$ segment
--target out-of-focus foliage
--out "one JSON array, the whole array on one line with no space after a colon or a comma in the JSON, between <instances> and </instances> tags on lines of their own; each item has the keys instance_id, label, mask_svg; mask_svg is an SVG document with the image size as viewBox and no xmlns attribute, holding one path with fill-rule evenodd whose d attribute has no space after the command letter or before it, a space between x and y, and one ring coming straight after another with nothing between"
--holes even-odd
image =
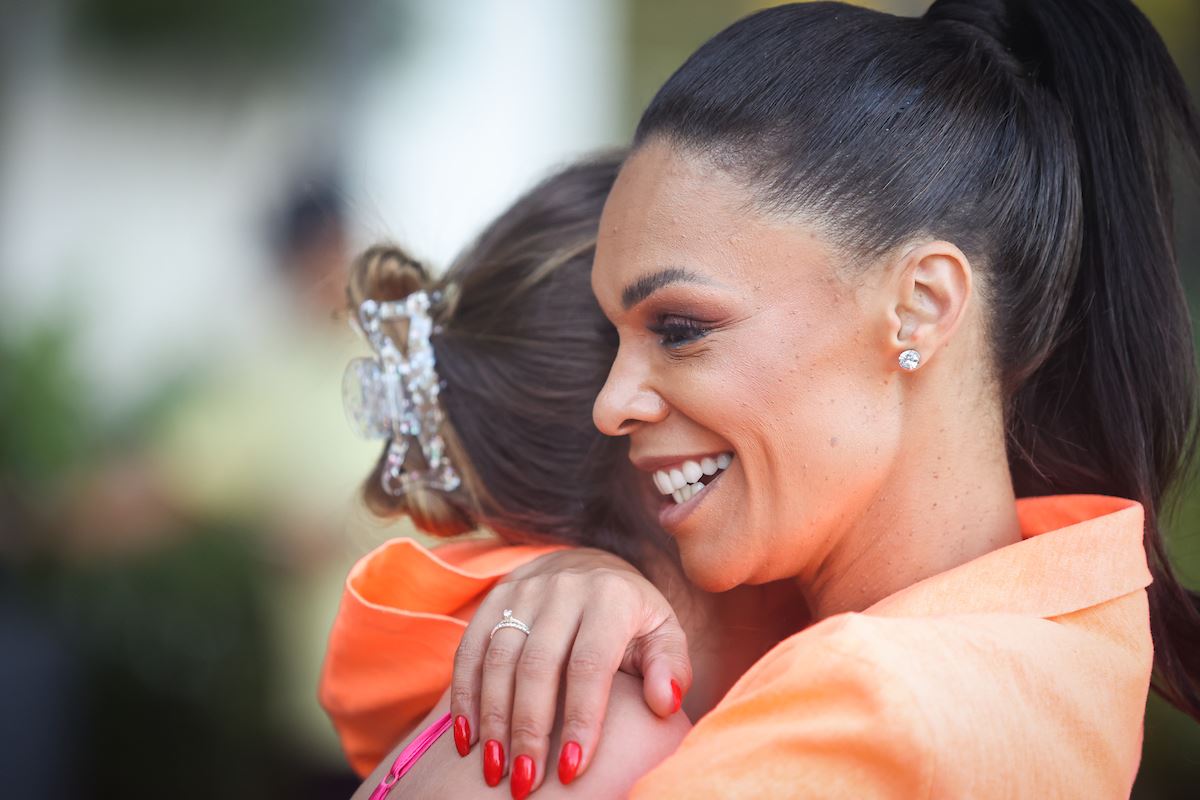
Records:
<instances>
[{"instance_id":1,"label":"out-of-focus foliage","mask_svg":"<svg viewBox=\"0 0 1200 800\"><path fill-rule=\"evenodd\" d=\"M73 686L40 687L48 693L66 692L76 698L77 740L70 759L75 777L86 779L87 797L150 797L152 787L171 787L172 797L269 797L267 790L280 782L271 772L276 734L267 697L272 664L263 598L271 579L253 545L260 537L229 523L208 523L164 533L165 545L127 558L83 562L42 560L26 574L26 597L38 615L49 620L74 658Z\"/></svg>"},{"instance_id":2,"label":"out-of-focus foliage","mask_svg":"<svg viewBox=\"0 0 1200 800\"><path fill-rule=\"evenodd\" d=\"M275 59L300 56L316 35L334 5L324 0L208 0L204 2L161 2L157 0L84 0L77 4L77 13L71 18L76 33L85 44L106 50L142 56L168 53L180 57L217 54L238 59Z\"/></svg>"},{"instance_id":3,"label":"out-of-focus foliage","mask_svg":"<svg viewBox=\"0 0 1200 800\"><path fill-rule=\"evenodd\" d=\"M18 481L25 486L42 486L70 466L81 461L94 443L95 431L87 427L87 398L85 385L66 365L70 357L71 331L65 325L43 327L27 333L19 340L0 338L0 444L0 472L6 483Z\"/></svg>"},{"instance_id":4,"label":"out-of-focus foliage","mask_svg":"<svg viewBox=\"0 0 1200 800\"><path fill-rule=\"evenodd\" d=\"M159 397L141 406L127 418L104 421L89 407L87 386L70 365L71 328L51 324L15 341L0 338L0 483L3 487L3 548L0 552L0 639L6 654L0 672L7 686L20 688L0 723L0 773L5 774L5 796L151 797L161 790L180 798L303 796L307 780L320 787L324 775L297 770L285 750L270 685L279 670L267 606L278 576L254 520L200 519L180 514L143 492L113 502L110 474L129 474L124 451L137 444L135 431L148 428L165 402Z\"/></svg>"},{"instance_id":5,"label":"out-of-focus foliage","mask_svg":"<svg viewBox=\"0 0 1200 800\"><path fill-rule=\"evenodd\" d=\"M1148 706L1142 762L1132 796L1133 800L1192 800L1195 796L1200 779L1200 726L1152 693Z\"/></svg>"}]
</instances>

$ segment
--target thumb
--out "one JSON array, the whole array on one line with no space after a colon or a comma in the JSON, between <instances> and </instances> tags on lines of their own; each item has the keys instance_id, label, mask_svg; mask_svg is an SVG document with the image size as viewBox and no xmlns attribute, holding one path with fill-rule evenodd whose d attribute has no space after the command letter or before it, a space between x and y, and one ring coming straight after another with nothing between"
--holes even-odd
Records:
<instances>
[{"instance_id":1,"label":"thumb","mask_svg":"<svg viewBox=\"0 0 1200 800\"><path fill-rule=\"evenodd\" d=\"M692 671L686 635L675 616L671 614L653 630L634 639L627 652L628 670L623 664L622 671L643 675L643 693L648 707L660 717L666 717L679 710L682 697L686 694L692 683Z\"/></svg>"}]
</instances>

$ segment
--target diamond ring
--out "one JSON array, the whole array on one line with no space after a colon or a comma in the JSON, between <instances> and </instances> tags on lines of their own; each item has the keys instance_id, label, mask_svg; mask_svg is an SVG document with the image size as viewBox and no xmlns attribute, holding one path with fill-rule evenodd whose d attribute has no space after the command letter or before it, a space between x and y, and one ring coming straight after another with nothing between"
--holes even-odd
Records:
<instances>
[{"instance_id":1,"label":"diamond ring","mask_svg":"<svg viewBox=\"0 0 1200 800\"><path fill-rule=\"evenodd\" d=\"M531 628L524 622L513 617L511 608L503 610L503 619L493 627L489 636L489 641L497 631L503 628L514 628L519 630L528 636L531 634Z\"/></svg>"}]
</instances>

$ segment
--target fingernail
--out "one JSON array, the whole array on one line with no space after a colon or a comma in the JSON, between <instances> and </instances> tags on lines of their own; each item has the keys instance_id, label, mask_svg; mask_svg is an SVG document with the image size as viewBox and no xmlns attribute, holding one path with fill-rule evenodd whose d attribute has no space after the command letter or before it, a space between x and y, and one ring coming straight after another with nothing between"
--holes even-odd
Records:
<instances>
[{"instance_id":1,"label":"fingernail","mask_svg":"<svg viewBox=\"0 0 1200 800\"><path fill-rule=\"evenodd\" d=\"M676 712L681 708L682 691L677 681L673 679L671 682L671 688L673 696L673 704L672 713Z\"/></svg>"},{"instance_id":2,"label":"fingernail","mask_svg":"<svg viewBox=\"0 0 1200 800\"><path fill-rule=\"evenodd\" d=\"M504 768L504 754L502 745L498 740L490 739L485 743L483 757L483 769L485 781L491 787L497 786L503 776Z\"/></svg>"},{"instance_id":3,"label":"fingernail","mask_svg":"<svg viewBox=\"0 0 1200 800\"><path fill-rule=\"evenodd\" d=\"M469 722L466 717L462 715L458 715L455 719L454 724L454 737L457 750L460 756L464 757L468 755L470 750L470 729Z\"/></svg>"},{"instance_id":4,"label":"fingernail","mask_svg":"<svg viewBox=\"0 0 1200 800\"><path fill-rule=\"evenodd\" d=\"M511 796L516 800L522 800L529 795L534 782L535 766L532 758L527 755L519 755L514 761L510 780Z\"/></svg>"},{"instance_id":5,"label":"fingernail","mask_svg":"<svg viewBox=\"0 0 1200 800\"><path fill-rule=\"evenodd\" d=\"M568 741L562 748L558 765L558 775L561 783L565 785L574 780L581 762L582 752L580 744L574 741Z\"/></svg>"}]
</instances>

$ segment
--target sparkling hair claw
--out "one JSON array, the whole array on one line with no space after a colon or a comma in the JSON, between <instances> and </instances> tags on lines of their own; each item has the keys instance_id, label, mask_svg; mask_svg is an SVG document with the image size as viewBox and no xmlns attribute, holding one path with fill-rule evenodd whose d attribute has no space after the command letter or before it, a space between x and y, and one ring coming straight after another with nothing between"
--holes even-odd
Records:
<instances>
[{"instance_id":1,"label":"sparkling hair claw","mask_svg":"<svg viewBox=\"0 0 1200 800\"><path fill-rule=\"evenodd\" d=\"M416 291L399 301L365 300L358 308L358 319L351 322L368 341L375 352L375 358L356 358L348 365L343 378L343 400L348 420L360 435L369 439L390 439L381 478L382 487L389 495L400 496L417 487L453 492L461 485L461 479L449 459L441 432L444 416L438 399L441 387L436 370L435 354L430 341L434 328L429 312L431 305L440 301L440 294ZM402 352L383 330L383 322L407 320L407 348ZM422 470L405 470L410 444L414 439L420 448L427 466Z\"/></svg>"}]
</instances>

